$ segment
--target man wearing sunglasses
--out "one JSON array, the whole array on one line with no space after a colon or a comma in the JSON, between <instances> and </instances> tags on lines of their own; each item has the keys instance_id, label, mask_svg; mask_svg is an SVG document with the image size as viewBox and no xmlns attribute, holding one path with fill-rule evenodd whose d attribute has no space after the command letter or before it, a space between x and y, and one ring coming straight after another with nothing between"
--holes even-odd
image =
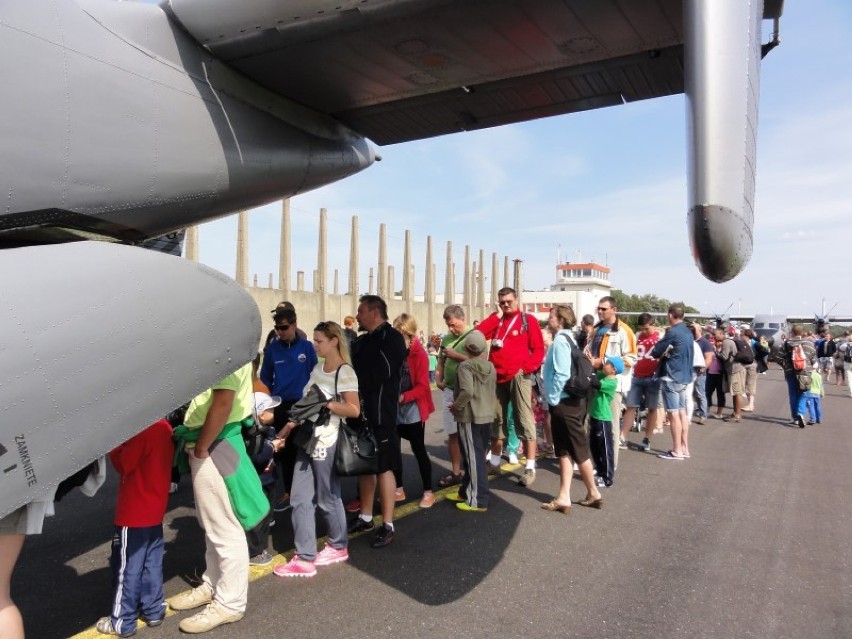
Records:
<instances>
[{"instance_id":1,"label":"man wearing sunglasses","mask_svg":"<svg viewBox=\"0 0 852 639\"><path fill-rule=\"evenodd\" d=\"M259 376L261 380L270 390L272 395L281 397L282 403L274 409L274 428L279 432L287 422L291 406L301 398L311 372L318 360L312 341L307 340L297 326L297 316L295 310L288 308L281 308L274 313L274 330L277 336L265 348ZM284 493L281 498L282 506L276 506L276 510L280 511L289 498L296 458L296 446L285 445L280 454L278 460L284 482Z\"/></svg>"},{"instance_id":2,"label":"man wearing sunglasses","mask_svg":"<svg viewBox=\"0 0 852 639\"><path fill-rule=\"evenodd\" d=\"M499 316L496 312L477 324L476 329L491 341L489 357L497 372L497 399L500 413L492 429L492 465L499 468L504 439L508 436L507 424L508 406L511 401L515 428L518 436L523 441L527 461L523 476L518 483L523 486L531 486L535 480L536 438L536 428L532 408L532 376L542 363L545 351L542 334L536 318L519 310L516 291L508 286L498 291Z\"/></svg>"}]
</instances>

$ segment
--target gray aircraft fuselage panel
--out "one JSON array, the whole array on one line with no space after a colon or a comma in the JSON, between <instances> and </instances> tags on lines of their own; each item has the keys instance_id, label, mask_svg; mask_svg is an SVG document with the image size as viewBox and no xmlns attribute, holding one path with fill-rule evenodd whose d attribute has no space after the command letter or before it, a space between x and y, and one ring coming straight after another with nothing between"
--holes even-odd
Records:
<instances>
[{"instance_id":1,"label":"gray aircraft fuselage panel","mask_svg":"<svg viewBox=\"0 0 852 639\"><path fill-rule=\"evenodd\" d=\"M132 235L152 237L201 221L328 184L370 166L376 154L365 139L339 125L333 128L326 117L274 96L249 80L237 77L169 20L159 7L140 3L70 2L0 3L0 58L16 62L0 66L0 82L15 100L4 100L0 130L5 152L0 157L0 183L6 214L53 210L70 212L97 218ZM62 219L36 219L36 225L61 225ZM132 41L122 31L144 40Z\"/></svg>"}]
</instances>

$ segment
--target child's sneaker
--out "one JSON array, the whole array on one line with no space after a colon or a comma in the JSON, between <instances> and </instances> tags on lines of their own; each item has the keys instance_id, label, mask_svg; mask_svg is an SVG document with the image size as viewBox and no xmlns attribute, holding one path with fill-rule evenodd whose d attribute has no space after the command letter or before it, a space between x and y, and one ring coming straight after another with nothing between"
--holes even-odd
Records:
<instances>
[{"instance_id":1,"label":"child's sneaker","mask_svg":"<svg viewBox=\"0 0 852 639\"><path fill-rule=\"evenodd\" d=\"M110 617L101 617L96 624L96 628L99 633L109 635L121 637L130 637L136 634L136 627L135 625L130 629L124 632L118 632L113 625Z\"/></svg>"}]
</instances>

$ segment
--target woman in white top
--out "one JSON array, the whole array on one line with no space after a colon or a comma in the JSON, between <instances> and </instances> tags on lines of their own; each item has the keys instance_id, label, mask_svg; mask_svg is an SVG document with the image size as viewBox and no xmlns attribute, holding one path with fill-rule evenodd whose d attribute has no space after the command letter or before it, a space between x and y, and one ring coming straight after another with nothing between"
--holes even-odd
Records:
<instances>
[{"instance_id":1,"label":"woman in white top","mask_svg":"<svg viewBox=\"0 0 852 639\"><path fill-rule=\"evenodd\" d=\"M357 377L349 359L348 341L340 326L333 322L320 322L314 330L313 343L320 360L311 373L305 392L315 383L330 397L327 406L331 414L328 424L315 431L316 442L310 455L299 447L291 494L292 520L295 536L295 553L290 562L274 567L273 572L280 577L310 577L316 574L316 568L348 560L347 531L339 478L334 470L334 460L341 419L359 416L360 408ZM328 541L323 551L317 553L315 514L317 508L327 521ZM296 425L289 421L278 435L285 438Z\"/></svg>"}]
</instances>

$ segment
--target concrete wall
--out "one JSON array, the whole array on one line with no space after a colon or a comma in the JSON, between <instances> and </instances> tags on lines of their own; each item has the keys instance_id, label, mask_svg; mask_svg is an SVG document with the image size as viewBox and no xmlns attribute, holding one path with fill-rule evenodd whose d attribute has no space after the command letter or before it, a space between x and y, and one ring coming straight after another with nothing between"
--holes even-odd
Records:
<instances>
[{"instance_id":1,"label":"concrete wall","mask_svg":"<svg viewBox=\"0 0 852 639\"><path fill-rule=\"evenodd\" d=\"M245 287L258 306L263 324L261 347L265 340L266 336L273 327L271 310L280 302L284 300L290 301L295 306L298 320L296 324L310 336L314 326L321 321L334 321L341 324L346 315L355 315L358 301L356 296L325 294L303 291L292 291L286 296L282 290L266 288ZM427 337L432 333L443 333L447 330L443 319L444 303L430 303L419 301L408 302L401 299L386 300L390 322L401 313L408 312L409 307L418 324L418 330L422 330ZM466 312L469 325L474 320L483 320L478 309L474 308ZM486 309L486 314L490 313L490 309Z\"/></svg>"}]
</instances>

